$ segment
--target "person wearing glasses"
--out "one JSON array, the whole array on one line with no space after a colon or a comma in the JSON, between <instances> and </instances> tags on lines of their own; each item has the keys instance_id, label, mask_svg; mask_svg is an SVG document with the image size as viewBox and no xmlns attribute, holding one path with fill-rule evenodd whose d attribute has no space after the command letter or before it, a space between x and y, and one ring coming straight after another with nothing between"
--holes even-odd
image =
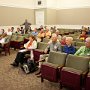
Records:
<instances>
[{"instance_id":1,"label":"person wearing glasses","mask_svg":"<svg viewBox=\"0 0 90 90\"><path fill-rule=\"evenodd\" d=\"M87 37L85 40L85 46L81 46L74 55L81 56L86 56L90 55L90 37Z\"/></svg>"}]
</instances>

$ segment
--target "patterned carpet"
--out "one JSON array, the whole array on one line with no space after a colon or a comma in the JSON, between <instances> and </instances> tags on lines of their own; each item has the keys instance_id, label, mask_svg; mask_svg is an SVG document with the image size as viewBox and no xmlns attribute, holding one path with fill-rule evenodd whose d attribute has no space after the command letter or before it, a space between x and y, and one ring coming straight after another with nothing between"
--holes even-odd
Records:
<instances>
[{"instance_id":1,"label":"patterned carpet","mask_svg":"<svg viewBox=\"0 0 90 90\"><path fill-rule=\"evenodd\" d=\"M6 56L5 57L3 53L1 54L0 55L0 90L60 90L59 88L59 84L50 82L46 80L45 79L43 83L41 83L40 78L37 78L35 74L35 73L30 74L26 74L19 68L21 67L15 68L10 65L13 61L16 55L17 51L11 50L11 54ZM64 87L62 90L66 90Z\"/></svg>"}]
</instances>

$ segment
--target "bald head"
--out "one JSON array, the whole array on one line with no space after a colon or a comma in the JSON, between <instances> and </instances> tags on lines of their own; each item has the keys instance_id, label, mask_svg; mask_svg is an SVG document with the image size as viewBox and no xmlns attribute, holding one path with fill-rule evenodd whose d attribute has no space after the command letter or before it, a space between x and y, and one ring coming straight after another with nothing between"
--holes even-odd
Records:
<instances>
[{"instance_id":1,"label":"bald head","mask_svg":"<svg viewBox=\"0 0 90 90\"><path fill-rule=\"evenodd\" d=\"M85 46L88 48L90 48L90 37L89 37L87 38L86 38L85 42Z\"/></svg>"},{"instance_id":2,"label":"bald head","mask_svg":"<svg viewBox=\"0 0 90 90\"><path fill-rule=\"evenodd\" d=\"M57 36L54 32L52 35L52 41L55 42L57 41Z\"/></svg>"}]
</instances>

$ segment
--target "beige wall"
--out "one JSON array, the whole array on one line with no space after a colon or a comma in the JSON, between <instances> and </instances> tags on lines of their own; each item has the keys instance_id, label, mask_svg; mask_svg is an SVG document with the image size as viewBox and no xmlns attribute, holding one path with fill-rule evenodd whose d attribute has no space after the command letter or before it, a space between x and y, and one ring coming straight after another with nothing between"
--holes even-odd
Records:
<instances>
[{"instance_id":1,"label":"beige wall","mask_svg":"<svg viewBox=\"0 0 90 90\"><path fill-rule=\"evenodd\" d=\"M46 24L48 25L52 25L57 24L57 19L56 21L57 14L57 10L53 9L47 9L46 14Z\"/></svg>"},{"instance_id":2,"label":"beige wall","mask_svg":"<svg viewBox=\"0 0 90 90\"><path fill-rule=\"evenodd\" d=\"M26 20L24 19L29 19L27 20L33 24L35 24L34 15L34 10L32 9L18 8L8 7L0 6L0 24L1 26L6 25L20 25Z\"/></svg>"},{"instance_id":3,"label":"beige wall","mask_svg":"<svg viewBox=\"0 0 90 90\"><path fill-rule=\"evenodd\" d=\"M43 11L42 10L45 12L45 19L44 17L45 24L50 25L54 25L59 24L64 25L62 24L67 25L90 25L90 8L83 8L67 9L62 9L60 10L44 8L43 9L30 9L20 8L8 7L0 6L0 26L4 26L9 25L7 26L12 25L21 25L24 21L26 19L33 24L35 24L35 11L39 10Z\"/></svg>"},{"instance_id":4,"label":"beige wall","mask_svg":"<svg viewBox=\"0 0 90 90\"><path fill-rule=\"evenodd\" d=\"M57 19L57 23L59 24L63 24L70 25L68 24L74 25L72 24L76 25L74 24L79 25L90 25L90 8L78 8L74 9L67 9L57 10L57 16L58 14Z\"/></svg>"}]
</instances>

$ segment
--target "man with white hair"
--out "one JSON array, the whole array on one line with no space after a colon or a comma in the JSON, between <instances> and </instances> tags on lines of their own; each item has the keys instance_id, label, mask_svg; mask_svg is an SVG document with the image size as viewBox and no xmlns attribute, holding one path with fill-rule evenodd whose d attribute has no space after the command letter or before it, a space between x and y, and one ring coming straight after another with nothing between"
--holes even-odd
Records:
<instances>
[{"instance_id":1,"label":"man with white hair","mask_svg":"<svg viewBox=\"0 0 90 90\"><path fill-rule=\"evenodd\" d=\"M60 42L57 41L57 36L58 35L54 34L52 36L52 42L49 44L48 45L45 50L44 53L46 54L40 55L40 57L39 62L40 60L39 64L39 68L41 68L42 60L45 59L46 63L48 59L47 58L49 54L47 54L49 50L50 51L60 51L61 53L61 47ZM40 73L39 71L36 75L40 74Z\"/></svg>"},{"instance_id":2,"label":"man with white hair","mask_svg":"<svg viewBox=\"0 0 90 90\"><path fill-rule=\"evenodd\" d=\"M46 48L44 52L47 53L49 51L47 50L52 51L61 51L61 47L60 42L57 41L57 35L55 34L53 34L51 40L52 38L52 41Z\"/></svg>"},{"instance_id":3,"label":"man with white hair","mask_svg":"<svg viewBox=\"0 0 90 90\"><path fill-rule=\"evenodd\" d=\"M74 54L75 52L76 51L74 46L72 45L73 39L72 37L66 37L66 41L65 39L66 45L64 47L63 51L68 54Z\"/></svg>"},{"instance_id":4,"label":"man with white hair","mask_svg":"<svg viewBox=\"0 0 90 90\"><path fill-rule=\"evenodd\" d=\"M87 37L85 41L85 46L81 46L78 50L74 55L81 56L86 56L90 55L90 37Z\"/></svg>"}]
</instances>

